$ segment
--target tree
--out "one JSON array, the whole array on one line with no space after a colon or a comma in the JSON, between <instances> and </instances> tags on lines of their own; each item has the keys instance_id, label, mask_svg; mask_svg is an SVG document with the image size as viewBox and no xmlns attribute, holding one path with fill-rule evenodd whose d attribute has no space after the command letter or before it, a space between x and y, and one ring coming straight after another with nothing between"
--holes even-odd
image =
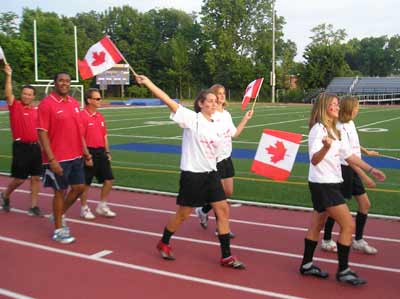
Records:
<instances>
[{"instance_id":1,"label":"tree","mask_svg":"<svg viewBox=\"0 0 400 299\"><path fill-rule=\"evenodd\" d=\"M17 22L18 24L18 15L13 12L3 12L5 13L0 13L0 33L2 33L10 37L15 36L17 35L18 27Z\"/></svg>"}]
</instances>

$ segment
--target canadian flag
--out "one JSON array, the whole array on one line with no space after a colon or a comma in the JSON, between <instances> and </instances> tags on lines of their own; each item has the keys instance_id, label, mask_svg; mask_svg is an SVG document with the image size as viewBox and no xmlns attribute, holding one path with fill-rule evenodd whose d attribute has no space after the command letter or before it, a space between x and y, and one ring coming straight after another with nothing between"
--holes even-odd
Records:
<instances>
[{"instance_id":1,"label":"canadian flag","mask_svg":"<svg viewBox=\"0 0 400 299\"><path fill-rule=\"evenodd\" d=\"M291 172L296 156L302 136L301 134L287 132L267 129L264 129L251 169L251 171L258 174L275 180L282 181L287 180Z\"/></svg>"},{"instance_id":2,"label":"canadian flag","mask_svg":"<svg viewBox=\"0 0 400 299\"><path fill-rule=\"evenodd\" d=\"M106 36L98 42L89 48L89 49L83 61L79 60L78 63L80 74L83 80L90 78L105 71L109 69L123 59L122 55L118 49L110 39L108 36Z\"/></svg>"},{"instance_id":3,"label":"canadian flag","mask_svg":"<svg viewBox=\"0 0 400 299\"><path fill-rule=\"evenodd\" d=\"M251 98L255 98L258 96L261 86L263 82L264 78L260 78L251 82L247 87L243 98L242 103L241 109L244 111Z\"/></svg>"}]
</instances>

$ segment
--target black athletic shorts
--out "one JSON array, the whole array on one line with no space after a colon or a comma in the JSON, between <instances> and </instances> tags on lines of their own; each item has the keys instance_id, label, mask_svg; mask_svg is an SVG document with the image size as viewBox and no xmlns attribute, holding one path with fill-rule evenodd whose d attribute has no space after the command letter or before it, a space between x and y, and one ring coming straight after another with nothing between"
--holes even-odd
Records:
<instances>
[{"instance_id":1,"label":"black athletic shorts","mask_svg":"<svg viewBox=\"0 0 400 299\"><path fill-rule=\"evenodd\" d=\"M197 173L185 171L181 171L180 180L179 192L177 198L177 205L183 206L196 207L201 207L208 203L226 200L226 196L223 189L221 182L221 178L217 171L212 171L214 172Z\"/></svg>"},{"instance_id":2,"label":"black athletic shorts","mask_svg":"<svg viewBox=\"0 0 400 299\"><path fill-rule=\"evenodd\" d=\"M49 164L45 164L44 183L44 187L51 187L55 190L66 190L69 186L73 185L77 185L84 184L83 160L81 157L76 159L67 161L63 161L59 163L63 170L63 174L64 175L60 176L54 173L50 168Z\"/></svg>"},{"instance_id":3,"label":"black athletic shorts","mask_svg":"<svg viewBox=\"0 0 400 299\"><path fill-rule=\"evenodd\" d=\"M26 143L19 141L14 141L12 147L12 154L11 177L21 179L26 179L30 176L42 176L44 172L42 162L41 151L40 147L38 143Z\"/></svg>"},{"instance_id":4,"label":"black athletic shorts","mask_svg":"<svg viewBox=\"0 0 400 299\"><path fill-rule=\"evenodd\" d=\"M343 204L346 202L341 191L341 183L317 183L309 182L309 187L314 210L320 213L324 212L327 208Z\"/></svg>"},{"instance_id":5,"label":"black athletic shorts","mask_svg":"<svg viewBox=\"0 0 400 299\"><path fill-rule=\"evenodd\" d=\"M341 191L343 195L346 199L351 199L353 195L354 196L362 195L366 192L363 184L358 174L349 166L341 165L342 172L342 176L344 181L341 187Z\"/></svg>"},{"instance_id":6,"label":"black athletic shorts","mask_svg":"<svg viewBox=\"0 0 400 299\"><path fill-rule=\"evenodd\" d=\"M233 163L231 157L229 157L217 163L217 169L221 179L231 178L235 175Z\"/></svg>"},{"instance_id":7,"label":"black athletic shorts","mask_svg":"<svg viewBox=\"0 0 400 299\"><path fill-rule=\"evenodd\" d=\"M114 178L112 171L110 162L104 148L87 148L92 156L93 162L93 167L84 166L85 178L85 185L91 185L94 176L96 178L98 183L102 184L106 180L113 180Z\"/></svg>"}]
</instances>

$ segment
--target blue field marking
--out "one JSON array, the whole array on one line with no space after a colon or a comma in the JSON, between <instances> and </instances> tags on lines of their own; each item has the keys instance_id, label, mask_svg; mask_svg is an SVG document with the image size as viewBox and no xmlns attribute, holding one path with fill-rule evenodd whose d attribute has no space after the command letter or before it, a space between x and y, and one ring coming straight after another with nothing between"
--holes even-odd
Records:
<instances>
[{"instance_id":1,"label":"blue field marking","mask_svg":"<svg viewBox=\"0 0 400 299\"><path fill-rule=\"evenodd\" d=\"M158 153L177 154L181 154L181 146L179 145L155 144L137 143L129 143L125 144L110 145L111 149L121 150L150 153ZM400 169L400 161L384 157L369 157L363 156L363 159L368 163L374 167L379 168L385 168ZM256 150L242 149L233 149L232 158L237 159L254 159ZM295 163L309 163L308 153L303 153L299 152L296 157Z\"/></svg>"}]
</instances>

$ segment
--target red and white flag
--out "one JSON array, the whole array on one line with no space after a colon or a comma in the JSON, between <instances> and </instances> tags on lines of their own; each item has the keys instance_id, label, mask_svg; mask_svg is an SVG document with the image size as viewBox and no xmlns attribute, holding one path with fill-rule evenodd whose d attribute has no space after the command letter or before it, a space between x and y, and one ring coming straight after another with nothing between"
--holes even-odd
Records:
<instances>
[{"instance_id":1,"label":"red and white flag","mask_svg":"<svg viewBox=\"0 0 400 299\"><path fill-rule=\"evenodd\" d=\"M282 181L287 180L292 170L302 136L301 134L287 132L267 129L264 129L251 169L251 171L258 174L275 180Z\"/></svg>"},{"instance_id":2,"label":"red and white flag","mask_svg":"<svg viewBox=\"0 0 400 299\"><path fill-rule=\"evenodd\" d=\"M105 71L109 69L122 60L123 56L108 36L106 36L94 45L90 47L84 59L78 61L78 65L80 74L83 80L90 78Z\"/></svg>"},{"instance_id":3,"label":"red and white flag","mask_svg":"<svg viewBox=\"0 0 400 299\"><path fill-rule=\"evenodd\" d=\"M261 86L263 82L264 78L260 78L251 82L247 87L243 98L242 103L241 109L244 111L251 98L255 98L258 96Z\"/></svg>"}]
</instances>

